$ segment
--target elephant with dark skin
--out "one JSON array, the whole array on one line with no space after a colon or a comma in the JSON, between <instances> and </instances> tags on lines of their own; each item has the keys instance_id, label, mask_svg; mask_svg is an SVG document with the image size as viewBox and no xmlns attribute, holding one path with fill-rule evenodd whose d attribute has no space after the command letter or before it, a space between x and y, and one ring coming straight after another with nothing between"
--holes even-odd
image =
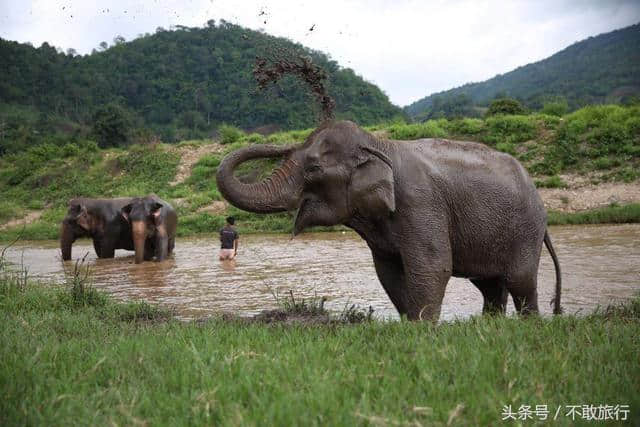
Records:
<instances>
[{"instance_id":1,"label":"elephant with dark skin","mask_svg":"<svg viewBox=\"0 0 640 427\"><path fill-rule=\"evenodd\" d=\"M121 215L130 225L135 253L135 264L140 263L144 260L151 260L154 256L158 262L164 260L174 250L177 224L177 214L170 204L154 195L150 195L142 198L136 198L121 208Z\"/></svg>"},{"instance_id":2,"label":"elephant with dark skin","mask_svg":"<svg viewBox=\"0 0 640 427\"><path fill-rule=\"evenodd\" d=\"M116 249L134 250L130 226L121 215L121 209L126 205L131 202L132 198L101 199L78 198L70 200L67 214L62 223L60 239L60 246L63 260L71 259L73 241L81 237L92 237L94 248L98 258L113 258Z\"/></svg>"},{"instance_id":3,"label":"elephant with dark skin","mask_svg":"<svg viewBox=\"0 0 640 427\"><path fill-rule=\"evenodd\" d=\"M505 313L508 294L512 296L517 312L525 314L538 312L537 275L543 241L552 256L556 271L554 313L560 313L561 274L560 267L547 231L545 210L533 182L521 164L511 156L478 143L431 139L400 141L377 138L351 122L327 122L311 134L303 144L295 146L252 146L230 153L219 166L217 176L218 188L226 199L238 208L253 212L266 213L297 210L293 235L310 226L344 224L357 232L368 243L380 282L399 313L411 319L438 320L446 285L451 276L468 278L482 293L484 300L483 313ZM233 175L237 166L251 158L282 157L284 163L265 179L255 183L242 183Z\"/></svg>"}]
</instances>

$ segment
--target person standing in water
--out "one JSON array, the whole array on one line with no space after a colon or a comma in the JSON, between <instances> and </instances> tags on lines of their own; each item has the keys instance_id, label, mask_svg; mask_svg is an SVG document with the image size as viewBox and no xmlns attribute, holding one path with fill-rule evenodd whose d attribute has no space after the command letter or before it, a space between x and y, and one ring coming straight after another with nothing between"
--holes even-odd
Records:
<instances>
[{"instance_id":1,"label":"person standing in water","mask_svg":"<svg viewBox=\"0 0 640 427\"><path fill-rule=\"evenodd\" d=\"M220 230L220 235L221 247L219 255L219 260L230 260L234 259L237 254L238 242L238 234L233 226L235 222L235 218L231 216L226 218L226 223L224 227Z\"/></svg>"}]
</instances>

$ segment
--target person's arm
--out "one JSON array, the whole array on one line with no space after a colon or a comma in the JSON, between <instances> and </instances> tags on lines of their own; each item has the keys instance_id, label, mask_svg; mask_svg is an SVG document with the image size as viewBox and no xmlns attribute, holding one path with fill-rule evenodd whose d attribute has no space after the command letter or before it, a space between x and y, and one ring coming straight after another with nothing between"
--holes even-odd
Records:
<instances>
[{"instance_id":1,"label":"person's arm","mask_svg":"<svg viewBox=\"0 0 640 427\"><path fill-rule=\"evenodd\" d=\"M237 236L235 240L234 238L234 258L237 254L238 244L238 239Z\"/></svg>"}]
</instances>

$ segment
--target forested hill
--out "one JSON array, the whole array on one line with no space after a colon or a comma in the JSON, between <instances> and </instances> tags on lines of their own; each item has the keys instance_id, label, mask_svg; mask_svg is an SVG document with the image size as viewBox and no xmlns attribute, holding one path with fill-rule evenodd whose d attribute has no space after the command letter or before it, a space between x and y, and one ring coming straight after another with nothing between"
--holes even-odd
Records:
<instances>
[{"instance_id":1,"label":"forested hill","mask_svg":"<svg viewBox=\"0 0 640 427\"><path fill-rule=\"evenodd\" d=\"M406 107L405 111L414 118L430 118L457 114L470 115L474 107L487 105L494 98L507 96L518 99L530 108L539 109L546 100L561 97L565 98L572 110L588 104L610 102L619 102L640 95L640 23L619 30L589 38L574 44L544 60L521 67L483 82L467 84L461 87L430 95Z\"/></svg>"},{"instance_id":2,"label":"forested hill","mask_svg":"<svg viewBox=\"0 0 640 427\"><path fill-rule=\"evenodd\" d=\"M290 76L266 92L257 93L252 71L256 57L272 53L275 46L309 56L329 74L329 93L336 99L336 117L353 119L366 125L404 114L401 109L393 105L382 91L347 68L343 68L324 54L282 38L278 38L222 21L209 21L204 28L178 27L170 32L159 28L154 35L146 35L129 42L118 36L110 48L104 43L90 55L81 56L70 50L65 54L45 43L39 48L0 39L0 106L6 111L8 106L26 106L37 111L89 126L97 110L109 104L121 105L134 118L137 125L160 134L166 140L182 139L194 133L201 137L225 123L248 129L265 125L275 125L284 129L311 127L315 125L317 106L306 88Z\"/></svg>"}]
</instances>

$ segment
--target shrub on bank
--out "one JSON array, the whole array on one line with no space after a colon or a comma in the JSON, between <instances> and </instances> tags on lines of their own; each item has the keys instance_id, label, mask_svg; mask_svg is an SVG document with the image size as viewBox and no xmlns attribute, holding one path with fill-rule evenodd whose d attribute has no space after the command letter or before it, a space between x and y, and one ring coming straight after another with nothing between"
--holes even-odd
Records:
<instances>
[{"instance_id":1,"label":"shrub on bank","mask_svg":"<svg viewBox=\"0 0 640 427\"><path fill-rule=\"evenodd\" d=\"M625 107L614 105L605 105L603 106L591 106L583 108L566 116L558 128L550 155L561 161L564 166L571 166L584 159L597 159L604 156L615 155L627 160L637 159L640 155L640 107Z\"/></svg>"},{"instance_id":2,"label":"shrub on bank","mask_svg":"<svg viewBox=\"0 0 640 427\"><path fill-rule=\"evenodd\" d=\"M434 120L430 120L426 122L417 124L397 124L391 125L388 129L388 133L392 139L405 140L412 140L424 138L443 138L447 136L447 132L441 127L439 121Z\"/></svg>"},{"instance_id":3,"label":"shrub on bank","mask_svg":"<svg viewBox=\"0 0 640 427\"><path fill-rule=\"evenodd\" d=\"M537 124L534 116L524 115L500 115L490 117L485 120L486 133L482 136L482 141L491 145L499 143L518 143L533 139L537 136Z\"/></svg>"},{"instance_id":4,"label":"shrub on bank","mask_svg":"<svg viewBox=\"0 0 640 427\"><path fill-rule=\"evenodd\" d=\"M461 119L457 119L446 122L446 127L447 132L451 135L467 137L476 136L481 134L485 129L485 121L475 118L465 118Z\"/></svg>"},{"instance_id":5,"label":"shrub on bank","mask_svg":"<svg viewBox=\"0 0 640 427\"><path fill-rule=\"evenodd\" d=\"M232 144L240 140L245 135L243 131L231 125L223 124L218 129L220 136L220 142L223 144Z\"/></svg>"}]
</instances>

